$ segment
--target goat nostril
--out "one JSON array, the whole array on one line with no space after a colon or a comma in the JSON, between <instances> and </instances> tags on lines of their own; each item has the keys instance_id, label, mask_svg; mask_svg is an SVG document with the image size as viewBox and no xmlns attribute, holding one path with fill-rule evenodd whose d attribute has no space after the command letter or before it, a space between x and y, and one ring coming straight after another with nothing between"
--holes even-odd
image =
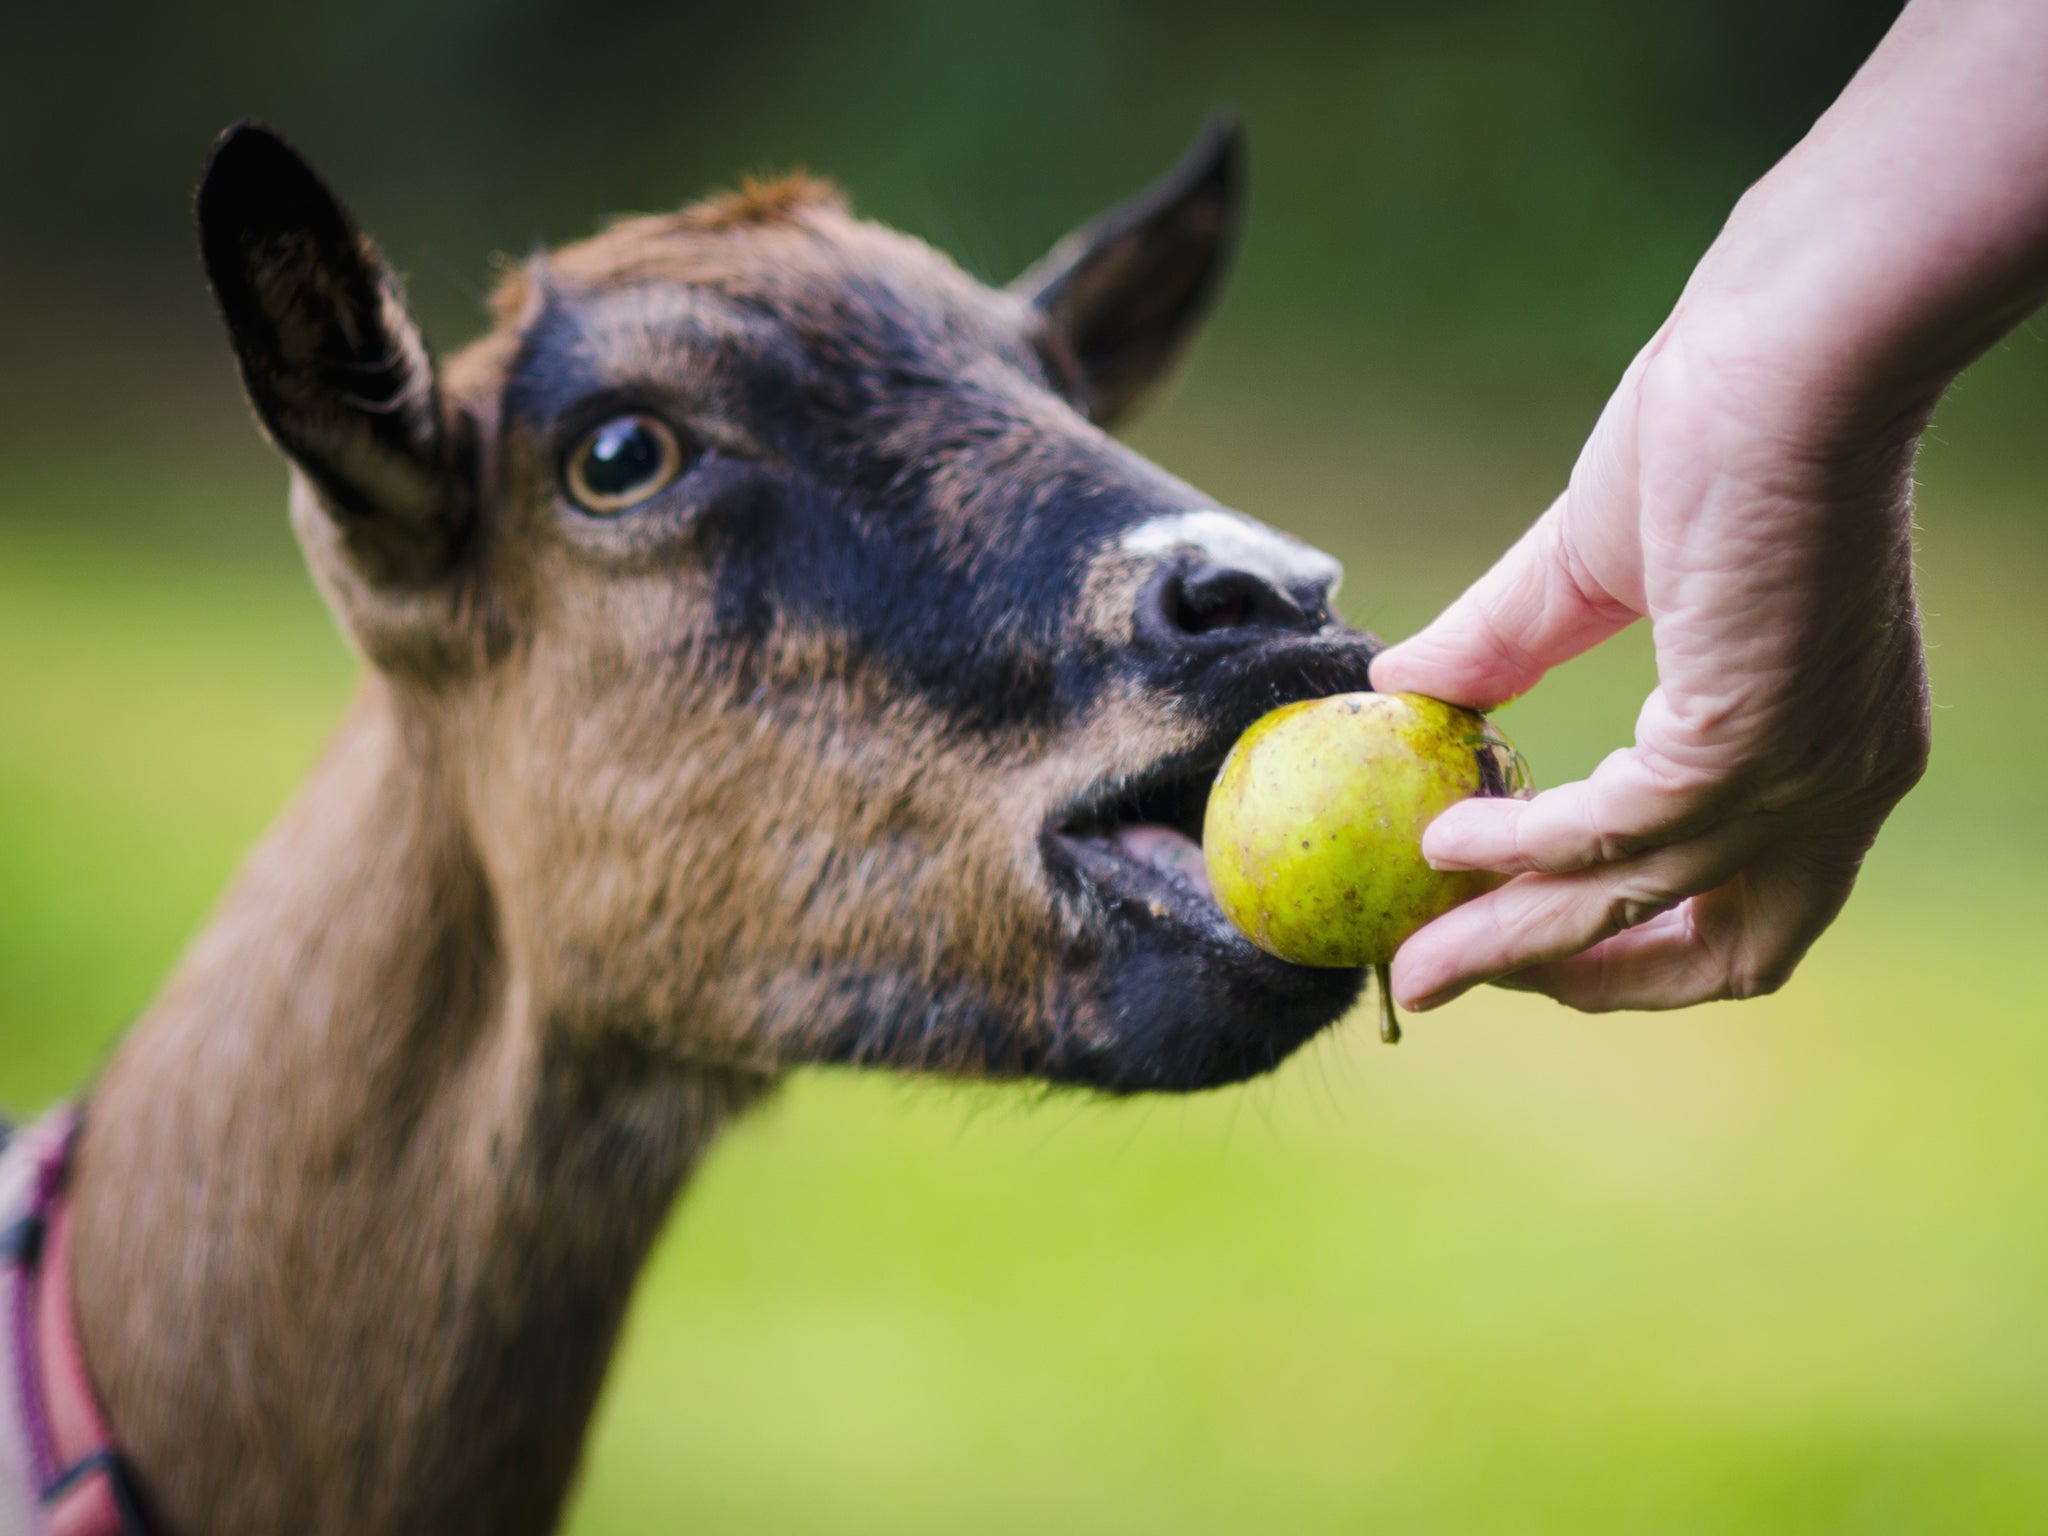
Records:
<instances>
[{"instance_id":1,"label":"goat nostril","mask_svg":"<svg viewBox=\"0 0 2048 1536\"><path fill-rule=\"evenodd\" d=\"M1320 622L1293 599L1264 578L1242 570L1212 565L1201 565L1169 575L1161 593L1161 614L1170 630L1184 636L1201 636L1256 629L1308 629Z\"/></svg>"},{"instance_id":2,"label":"goat nostril","mask_svg":"<svg viewBox=\"0 0 2048 1536\"><path fill-rule=\"evenodd\" d=\"M1177 583L1171 597L1174 627L1188 634L1201 634L1216 630L1242 627L1253 621L1257 605L1252 595L1241 591L1209 592L1196 596L1185 587Z\"/></svg>"}]
</instances>

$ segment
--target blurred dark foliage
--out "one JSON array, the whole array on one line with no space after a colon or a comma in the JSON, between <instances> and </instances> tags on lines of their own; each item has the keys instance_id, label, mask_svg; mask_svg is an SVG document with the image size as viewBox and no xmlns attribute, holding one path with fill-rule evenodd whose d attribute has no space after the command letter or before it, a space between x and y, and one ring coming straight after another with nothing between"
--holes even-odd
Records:
<instances>
[{"instance_id":1,"label":"blurred dark foliage","mask_svg":"<svg viewBox=\"0 0 2048 1536\"><path fill-rule=\"evenodd\" d=\"M345 5L172 0L101 7L44 2L8 20L8 87L0 93L0 274L17 300L0 311L6 370L0 444L115 415L164 428L215 416L231 386L190 249L189 189L212 134L245 114L274 121L320 164L405 271L431 333L447 348L475 331L491 255L576 236L612 212L670 207L743 171L801 164L842 180L865 210L931 238L987 277L1006 278L1064 229L1155 174L1214 104L1240 110L1252 135L1254 212L1240 279L1218 328L1223 355L1478 399L1558 392L1585 410L1653 326L1735 196L1801 133L1878 39L1898 7L1869 1L1440 0L1429 5L1134 0L992 5L942 0L706 0L685 4L367 0Z\"/></svg>"}]
</instances>

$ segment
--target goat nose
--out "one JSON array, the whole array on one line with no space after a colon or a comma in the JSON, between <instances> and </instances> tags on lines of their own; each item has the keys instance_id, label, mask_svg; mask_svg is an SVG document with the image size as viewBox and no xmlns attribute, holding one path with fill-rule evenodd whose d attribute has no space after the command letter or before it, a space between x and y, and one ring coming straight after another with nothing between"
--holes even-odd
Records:
<instances>
[{"instance_id":1,"label":"goat nose","mask_svg":"<svg viewBox=\"0 0 2048 1536\"><path fill-rule=\"evenodd\" d=\"M1337 562L1319 550L1243 515L1217 508L1198 508L1155 516L1128 528L1120 540L1121 553L1157 562L1139 588L1136 638L1155 652L1178 655L1234 649L1268 636L1314 632L1331 622L1329 604L1342 573Z\"/></svg>"},{"instance_id":2,"label":"goat nose","mask_svg":"<svg viewBox=\"0 0 2048 1536\"><path fill-rule=\"evenodd\" d=\"M1264 636L1317 631L1329 621L1327 586L1316 584L1291 589L1265 575L1206 559L1174 563L1156 573L1141 590L1138 635L1163 649L1177 651L1227 649L1252 642Z\"/></svg>"}]
</instances>

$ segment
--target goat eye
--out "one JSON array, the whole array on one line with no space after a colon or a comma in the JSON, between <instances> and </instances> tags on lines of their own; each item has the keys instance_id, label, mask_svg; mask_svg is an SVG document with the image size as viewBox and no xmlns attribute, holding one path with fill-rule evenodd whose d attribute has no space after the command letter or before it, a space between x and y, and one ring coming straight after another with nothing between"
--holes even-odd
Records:
<instances>
[{"instance_id":1,"label":"goat eye","mask_svg":"<svg viewBox=\"0 0 2048 1536\"><path fill-rule=\"evenodd\" d=\"M675 432L657 418L642 413L611 418L581 438L566 460L564 476L568 493L585 511L600 515L614 515L645 500L674 481L683 468L683 452Z\"/></svg>"}]
</instances>

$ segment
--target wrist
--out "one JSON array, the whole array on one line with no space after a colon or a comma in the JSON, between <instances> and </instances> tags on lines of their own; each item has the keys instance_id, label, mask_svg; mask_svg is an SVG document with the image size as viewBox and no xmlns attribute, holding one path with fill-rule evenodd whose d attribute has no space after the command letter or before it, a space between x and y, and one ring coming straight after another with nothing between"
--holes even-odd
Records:
<instances>
[{"instance_id":1,"label":"wrist","mask_svg":"<svg viewBox=\"0 0 2048 1536\"><path fill-rule=\"evenodd\" d=\"M1901 280L1897 263L1861 231L1797 207L1800 189L1765 180L1745 195L1688 282L1670 319L1671 345L1686 352L1697 370L1714 379L1737 382L1769 407L1787 437L1820 450L1916 439L1955 377L1981 349L1976 327L1944 326L1934 318L1923 294Z\"/></svg>"},{"instance_id":2,"label":"wrist","mask_svg":"<svg viewBox=\"0 0 2048 1536\"><path fill-rule=\"evenodd\" d=\"M1748 496L1761 491L1813 505L1909 513L1912 460L1940 390L1876 395L1828 355L1805 349L1782 328L1761 324L1756 307L1683 302L1639 359L1626 392L1633 412L1636 452L1703 478L1728 477L1745 483Z\"/></svg>"},{"instance_id":3,"label":"wrist","mask_svg":"<svg viewBox=\"0 0 2048 1536\"><path fill-rule=\"evenodd\" d=\"M1931 376L1874 367L1837 337L1804 327L1796 317L1781 316L1775 302L1689 289L1643 359L1637 390L1647 419L1682 428L1700 450L1714 444L1736 464L1759 452L1787 468L1803 464L1829 475L1873 466L1906 466L1952 375Z\"/></svg>"}]
</instances>

